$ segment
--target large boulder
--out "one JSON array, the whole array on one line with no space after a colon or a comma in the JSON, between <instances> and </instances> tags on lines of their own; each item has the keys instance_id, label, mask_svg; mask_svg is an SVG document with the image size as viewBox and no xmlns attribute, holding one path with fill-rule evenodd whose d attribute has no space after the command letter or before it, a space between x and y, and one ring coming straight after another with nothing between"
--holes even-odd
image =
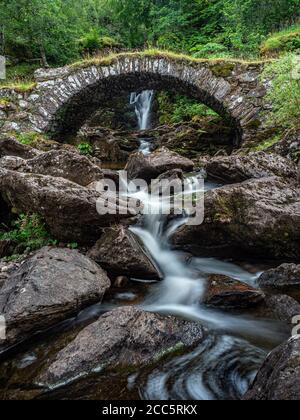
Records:
<instances>
[{"instance_id":1,"label":"large boulder","mask_svg":"<svg viewBox=\"0 0 300 420\"><path fill-rule=\"evenodd\" d=\"M260 258L275 258L300 259L300 208L299 187L285 182L277 177L271 177L248 181L243 183L230 185L212 190L205 195L205 215L204 222L200 225L187 225L180 228L173 237L174 244L178 247L192 252L196 254L221 255L231 257L245 252Z\"/></svg>"},{"instance_id":2,"label":"large boulder","mask_svg":"<svg viewBox=\"0 0 300 420\"><path fill-rule=\"evenodd\" d=\"M123 226L117 226L105 230L102 236L87 255L99 264L112 276L124 276L145 279L157 279L160 277L158 271L150 257L146 252L132 233L128 229Z\"/></svg>"},{"instance_id":3,"label":"large boulder","mask_svg":"<svg viewBox=\"0 0 300 420\"><path fill-rule=\"evenodd\" d=\"M207 287L204 299L204 303L210 306L230 310L239 310L252 308L261 304L264 299L263 293L247 284L223 275L210 275L207 280Z\"/></svg>"},{"instance_id":4,"label":"large boulder","mask_svg":"<svg viewBox=\"0 0 300 420\"><path fill-rule=\"evenodd\" d=\"M95 181L100 181L103 177L101 169L85 156L69 151L62 150L60 151L52 151L44 153L33 159L27 161L17 169L22 172L45 175L56 177L61 177L83 186L86 186Z\"/></svg>"},{"instance_id":5,"label":"large boulder","mask_svg":"<svg viewBox=\"0 0 300 420\"><path fill-rule=\"evenodd\" d=\"M264 290L270 293L285 294L290 296L300 301L300 265L294 264L284 264L276 268L269 270L262 274L258 280L259 286Z\"/></svg>"},{"instance_id":6,"label":"large boulder","mask_svg":"<svg viewBox=\"0 0 300 420\"><path fill-rule=\"evenodd\" d=\"M252 386L245 396L244 400L300 400L300 338L294 337L273 351L267 358L263 366L259 371L255 380Z\"/></svg>"},{"instance_id":7,"label":"large boulder","mask_svg":"<svg viewBox=\"0 0 300 420\"><path fill-rule=\"evenodd\" d=\"M175 169L180 169L185 172L189 172L193 170L194 166L193 161L183 157L176 153L171 151L166 148L162 148L154 152L149 155L145 155L141 153L137 153L132 155L129 160L127 164L125 169L128 173L128 179L143 179L149 182L157 177L163 173Z\"/></svg>"},{"instance_id":8,"label":"large boulder","mask_svg":"<svg viewBox=\"0 0 300 420\"><path fill-rule=\"evenodd\" d=\"M20 213L36 213L41 215L45 220L53 237L66 242L73 242L92 244L100 237L102 228L107 227L114 223L119 223L121 219L127 220L131 217L136 215L134 209L123 210L123 214L119 214L120 206L128 204L117 201L116 206L112 205L112 214L99 214L97 210L97 204L105 203L103 196L95 190L86 188L67 180L44 175L23 173L14 171L5 170L0 168L0 191L8 203Z\"/></svg>"},{"instance_id":9,"label":"large boulder","mask_svg":"<svg viewBox=\"0 0 300 420\"><path fill-rule=\"evenodd\" d=\"M32 257L24 261L20 268L12 273L0 290L0 312L6 319L6 340L0 344L4 346L10 345L25 339L32 334L45 329L67 318L87 306L101 301L105 292L110 286L110 281L104 271L91 260L74 250L44 247Z\"/></svg>"},{"instance_id":10,"label":"large boulder","mask_svg":"<svg viewBox=\"0 0 300 420\"><path fill-rule=\"evenodd\" d=\"M19 157L25 159L30 159L35 157L39 155L40 152L38 150L34 149L27 145L24 145L20 143L15 139L11 137L1 137L0 140L0 158L4 157L5 156L12 156Z\"/></svg>"},{"instance_id":11,"label":"large boulder","mask_svg":"<svg viewBox=\"0 0 300 420\"><path fill-rule=\"evenodd\" d=\"M288 159L275 154L269 154L261 151L244 155L237 155L213 157L207 160L202 159L199 163L202 168L205 169L209 177L218 179L228 183L239 183L254 178L261 178L271 176L276 176L288 179L292 178L297 179L297 168L295 164Z\"/></svg>"},{"instance_id":12,"label":"large boulder","mask_svg":"<svg viewBox=\"0 0 300 420\"><path fill-rule=\"evenodd\" d=\"M95 369L112 367L120 368L145 365L151 363L170 352L181 347L190 347L202 341L205 332L199 323L187 321L143 311L134 307L124 307L112 311L102 316L98 320L81 331L74 341L59 353L54 361L39 378L38 382L47 386L51 386L89 374Z\"/></svg>"},{"instance_id":13,"label":"large boulder","mask_svg":"<svg viewBox=\"0 0 300 420\"><path fill-rule=\"evenodd\" d=\"M296 300L289 296L285 295L281 295L277 294L278 295L265 295L265 301L264 299L265 306L269 313L273 319L277 319L281 321L289 324L293 324L293 318L300 315L300 304Z\"/></svg>"}]
</instances>

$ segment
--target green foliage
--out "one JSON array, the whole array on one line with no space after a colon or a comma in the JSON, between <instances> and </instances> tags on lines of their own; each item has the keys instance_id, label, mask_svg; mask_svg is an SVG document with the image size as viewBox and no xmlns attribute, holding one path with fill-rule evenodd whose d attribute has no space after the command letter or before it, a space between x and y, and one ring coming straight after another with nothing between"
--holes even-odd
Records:
<instances>
[{"instance_id":1,"label":"green foliage","mask_svg":"<svg viewBox=\"0 0 300 420\"><path fill-rule=\"evenodd\" d=\"M93 54L104 49L124 47L129 48L143 48L152 46L184 53L192 53L197 57L242 56L257 55L262 42L272 33L296 22L299 16L300 0L145 0L64 0L0 0L0 33L4 32L6 42L4 51L6 55L29 59L41 59L44 65L48 62L55 65L65 64L79 59L81 54ZM299 39L291 39L286 40L288 50L295 47ZM278 39L269 41L274 47L278 45Z\"/></svg>"},{"instance_id":2,"label":"green foliage","mask_svg":"<svg viewBox=\"0 0 300 420\"><path fill-rule=\"evenodd\" d=\"M12 230L8 231L0 230L0 240L11 240L17 244L17 248L23 252L30 252L40 248L44 246L50 245L54 245L57 243L50 236L47 230L44 222L40 216L36 214L28 215L22 214L13 224Z\"/></svg>"},{"instance_id":3,"label":"green foliage","mask_svg":"<svg viewBox=\"0 0 300 420\"><path fill-rule=\"evenodd\" d=\"M36 141L37 141L40 136L38 133L34 132L24 132L20 133L16 133L15 136L18 141L22 144L26 145L30 145Z\"/></svg>"},{"instance_id":4,"label":"green foliage","mask_svg":"<svg viewBox=\"0 0 300 420\"><path fill-rule=\"evenodd\" d=\"M300 49L300 25L296 25L284 30L274 34L267 39L261 46L260 51L262 55L272 56L277 55L281 53L288 52L295 52Z\"/></svg>"},{"instance_id":5,"label":"green foliage","mask_svg":"<svg viewBox=\"0 0 300 420\"><path fill-rule=\"evenodd\" d=\"M188 122L196 118L200 117L209 116L213 116L218 115L209 108L195 100L185 97L186 96L174 95L166 92L162 92L158 95L159 111L159 119L161 124L168 124L184 122Z\"/></svg>"},{"instance_id":6,"label":"green foliage","mask_svg":"<svg viewBox=\"0 0 300 420\"><path fill-rule=\"evenodd\" d=\"M77 249L78 249L78 243L74 242L67 244L67 247L70 249L74 249L72 250Z\"/></svg>"},{"instance_id":7,"label":"green foliage","mask_svg":"<svg viewBox=\"0 0 300 420\"><path fill-rule=\"evenodd\" d=\"M261 79L271 79L271 86L268 91L267 98L272 104L272 112L269 118L269 123L275 125L279 125L287 128L297 124L300 120L300 60L298 56L290 53L285 55L280 59L271 63L266 66Z\"/></svg>"},{"instance_id":8,"label":"green foliage","mask_svg":"<svg viewBox=\"0 0 300 420\"><path fill-rule=\"evenodd\" d=\"M100 36L99 32L95 29L92 29L82 37L79 41L79 47L82 54L94 54L104 49L110 49L115 48L121 46L118 42L111 37L107 36Z\"/></svg>"},{"instance_id":9,"label":"green foliage","mask_svg":"<svg viewBox=\"0 0 300 420\"><path fill-rule=\"evenodd\" d=\"M195 58L199 58L212 57L212 56L217 57L221 56L222 57L229 53L228 52L227 48L223 45L218 43L211 42L204 45L199 44L194 47L190 49L190 51Z\"/></svg>"},{"instance_id":10,"label":"green foliage","mask_svg":"<svg viewBox=\"0 0 300 420\"><path fill-rule=\"evenodd\" d=\"M82 143L77 146L79 151L80 151L81 154L86 155L92 155L93 151L93 149L91 145L87 143Z\"/></svg>"},{"instance_id":11,"label":"green foliage","mask_svg":"<svg viewBox=\"0 0 300 420\"><path fill-rule=\"evenodd\" d=\"M255 151L263 151L269 148L275 144L282 138L282 134L277 134L272 137L271 138L264 141L253 148L250 150Z\"/></svg>"}]
</instances>

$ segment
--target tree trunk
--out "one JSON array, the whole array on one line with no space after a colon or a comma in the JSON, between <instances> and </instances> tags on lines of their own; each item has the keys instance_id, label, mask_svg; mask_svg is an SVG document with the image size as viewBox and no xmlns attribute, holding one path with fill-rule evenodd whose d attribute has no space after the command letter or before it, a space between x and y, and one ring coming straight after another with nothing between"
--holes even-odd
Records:
<instances>
[{"instance_id":1,"label":"tree trunk","mask_svg":"<svg viewBox=\"0 0 300 420\"><path fill-rule=\"evenodd\" d=\"M40 45L40 52L41 56L42 64L44 68L48 68L49 66L49 64L48 64L46 55L45 50L43 45Z\"/></svg>"},{"instance_id":2,"label":"tree trunk","mask_svg":"<svg viewBox=\"0 0 300 420\"><path fill-rule=\"evenodd\" d=\"M1 26L0 24L0 55L4 55L5 51L5 37L4 26Z\"/></svg>"}]
</instances>

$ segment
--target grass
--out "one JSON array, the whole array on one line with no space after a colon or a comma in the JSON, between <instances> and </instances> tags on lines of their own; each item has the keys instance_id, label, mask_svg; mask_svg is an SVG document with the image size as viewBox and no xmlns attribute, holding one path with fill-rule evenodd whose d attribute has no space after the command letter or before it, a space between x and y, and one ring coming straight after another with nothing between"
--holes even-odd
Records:
<instances>
[{"instance_id":1,"label":"grass","mask_svg":"<svg viewBox=\"0 0 300 420\"><path fill-rule=\"evenodd\" d=\"M13 66L7 66L6 73L6 80L0 81L0 89L10 89L15 90L19 92L24 92L32 90L36 84L33 78L34 71L39 67L37 64L24 63L20 63Z\"/></svg>"},{"instance_id":2,"label":"grass","mask_svg":"<svg viewBox=\"0 0 300 420\"><path fill-rule=\"evenodd\" d=\"M298 24L281 31L275 33L270 36L261 46L260 51L262 55L267 56L275 56L283 52L291 52L300 49L300 25Z\"/></svg>"},{"instance_id":3,"label":"grass","mask_svg":"<svg viewBox=\"0 0 300 420\"><path fill-rule=\"evenodd\" d=\"M183 54L179 54L171 51L155 49L148 49L143 51L137 52L126 52L117 54L113 53L106 56L96 56L86 59L79 61L69 65L69 68L73 69L77 69L84 68L94 65L99 66L107 66L113 63L119 59L124 57L139 58L147 57L152 58L163 58L167 59L171 61L182 62L193 64L204 63L208 63L212 65L225 62L229 63L238 64L262 64L273 61L269 59L265 59L249 61L243 59L227 58L213 58L209 59L205 58L195 58L189 55Z\"/></svg>"}]
</instances>

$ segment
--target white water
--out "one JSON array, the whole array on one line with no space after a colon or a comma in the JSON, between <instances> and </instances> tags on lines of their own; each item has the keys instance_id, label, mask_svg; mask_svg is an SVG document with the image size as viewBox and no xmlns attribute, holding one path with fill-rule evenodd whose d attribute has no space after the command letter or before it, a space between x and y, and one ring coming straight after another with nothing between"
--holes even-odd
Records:
<instances>
[{"instance_id":1,"label":"white water","mask_svg":"<svg viewBox=\"0 0 300 420\"><path fill-rule=\"evenodd\" d=\"M138 237L157 265L164 279L154 285L142 305L143 310L176 316L193 321L201 322L211 333L194 351L174 359L162 365L144 379L137 375L129 386L137 385L144 399L194 399L203 400L240 398L247 390L266 355L265 351L247 341L267 343L274 347L285 339L285 333L278 329L278 324L264 320L259 320L249 317L233 315L220 311L207 308L202 304L206 288L206 279L208 274L222 274L254 286L261 272L251 273L234 264L211 258L193 258L188 262L182 253L172 250L170 242L172 236L188 219L183 217L168 221L168 216L162 214L162 208L170 203L152 197L146 190L131 194L134 198L139 199L148 210L148 214L144 215L142 225L132 227L131 231ZM144 91L139 95L132 93L130 103L134 104L140 130L145 130L150 126L153 91ZM141 138L140 151L145 154L151 153L151 142ZM195 194L193 177L190 177L190 189L184 194ZM204 192L220 186L214 183L205 183ZM149 212L149 208L157 210Z\"/></svg>"},{"instance_id":2,"label":"white water","mask_svg":"<svg viewBox=\"0 0 300 420\"><path fill-rule=\"evenodd\" d=\"M154 92L153 90L146 90L138 94L135 92L132 93L130 97L130 105L134 105L138 123L138 127L140 131L143 131L151 128L151 109L153 100ZM146 139L140 139L140 146L139 151L145 154L150 154L150 149L151 143Z\"/></svg>"},{"instance_id":3,"label":"white water","mask_svg":"<svg viewBox=\"0 0 300 420\"><path fill-rule=\"evenodd\" d=\"M253 285L260 273L251 274L236 265L211 258L193 258L189 263L181 253L173 250L170 245L170 238L179 227L186 223L187 219L180 218L168 223L167 215L143 215L143 226L132 227L131 231L140 239L158 266L164 279L151 287L152 291L146 298L141 307L145 310L176 316L193 321L200 322L211 331L204 341L192 352L183 355L159 366L145 378L137 375L130 386L137 386L144 399L193 399L204 400L240 398L247 391L266 355L266 351L252 343L265 343L273 348L286 339L285 333L278 328L278 324L271 321L258 320L251 317L232 315L221 311L210 309L201 304L205 290L207 274L224 274ZM145 190L131 195L143 201L144 205L158 209L164 204L154 199ZM205 185L205 191L217 187L213 183Z\"/></svg>"},{"instance_id":4,"label":"white water","mask_svg":"<svg viewBox=\"0 0 300 420\"><path fill-rule=\"evenodd\" d=\"M278 332L273 329L270 322L258 321L250 318L235 316L207 308L201 304L206 286L206 274L223 274L248 283L254 285L259 273L252 274L235 265L212 258L196 258L189 263L184 260L181 253L171 250L170 239L176 230L185 223L187 219L181 218L173 220L171 223L167 223L167 216L159 214L148 214L143 216L143 225L132 227L131 231L141 240L145 248L153 258L163 275L163 281L159 282L145 301L143 306L146 310L177 315L188 319L200 321L211 328L225 330L231 332L245 334L258 338L278 339ZM153 199L147 192L141 191L132 195L144 203L147 207L159 209L164 205L161 200ZM215 188L216 184L210 183L205 186L206 190Z\"/></svg>"}]
</instances>

